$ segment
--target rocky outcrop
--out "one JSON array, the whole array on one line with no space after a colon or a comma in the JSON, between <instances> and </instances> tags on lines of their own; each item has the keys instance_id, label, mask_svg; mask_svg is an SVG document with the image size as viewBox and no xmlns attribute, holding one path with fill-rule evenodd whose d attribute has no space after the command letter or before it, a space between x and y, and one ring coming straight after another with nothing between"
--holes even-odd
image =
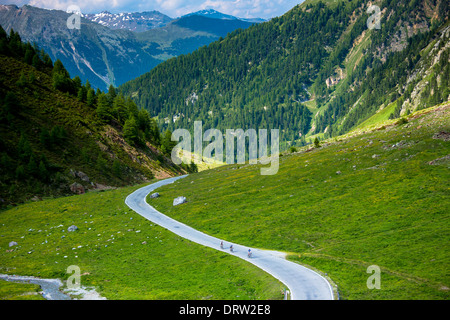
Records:
<instances>
[{"instance_id":1,"label":"rocky outcrop","mask_svg":"<svg viewBox=\"0 0 450 320\"><path fill-rule=\"evenodd\" d=\"M75 194L84 194L85 192L85 188L81 184L74 182L76 183L71 184L70 187L71 192Z\"/></svg>"},{"instance_id":2,"label":"rocky outcrop","mask_svg":"<svg viewBox=\"0 0 450 320\"><path fill-rule=\"evenodd\" d=\"M72 177L81 179L82 181L87 182L89 183L90 181L90 177L89 179L88 175L83 172L74 170L75 169L70 169L70 172L69 172Z\"/></svg>"}]
</instances>

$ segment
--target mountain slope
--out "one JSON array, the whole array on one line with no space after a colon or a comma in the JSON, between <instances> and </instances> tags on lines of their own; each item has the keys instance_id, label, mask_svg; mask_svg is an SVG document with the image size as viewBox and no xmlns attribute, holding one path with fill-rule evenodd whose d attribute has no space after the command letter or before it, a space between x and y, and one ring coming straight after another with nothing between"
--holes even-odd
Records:
<instances>
[{"instance_id":1,"label":"mountain slope","mask_svg":"<svg viewBox=\"0 0 450 320\"><path fill-rule=\"evenodd\" d=\"M196 29L190 29L188 25L182 25L186 18L189 22L193 17L177 19L175 25L157 28L141 33L123 29L110 29L105 21L102 25L82 17L80 30L67 28L67 21L71 14L57 10L47 10L25 5L20 8L13 5L0 5L0 25L8 32L12 29L20 34L25 41L36 44L47 52L53 60L60 59L72 76L79 75L83 82L89 81L92 86L105 90L112 84L116 86L135 78L150 70L160 63L172 57L187 53L218 39L236 28L244 28L250 26L249 22L238 21L232 22L220 19L210 19L199 27L195 24L189 24ZM127 19L125 15L119 16L115 18Z\"/></svg>"},{"instance_id":2,"label":"mountain slope","mask_svg":"<svg viewBox=\"0 0 450 320\"><path fill-rule=\"evenodd\" d=\"M338 78L336 83L323 82L323 78L334 74L337 67L331 68L331 72L319 76L315 84L316 92L321 94L317 102L323 107L316 120L315 133L333 131L337 134L349 131L390 105L399 105L388 115L393 118L446 101L450 98L448 89L449 67L449 37L448 8L445 1L407 1L397 6L387 1L382 3L381 30L369 30L361 33L350 48L349 52L340 63L344 67L343 76ZM422 92L425 85L434 87L427 92ZM429 79L439 79L439 83L433 81ZM411 98L414 102L410 103Z\"/></svg>"},{"instance_id":3,"label":"mountain slope","mask_svg":"<svg viewBox=\"0 0 450 320\"><path fill-rule=\"evenodd\" d=\"M202 10L184 15L183 17L191 16L195 15L200 16L217 19L228 20L239 20L247 22L256 23L261 23L266 21L265 19L259 18L239 18L231 15L225 14L224 14L213 9L204 9L206 10Z\"/></svg>"},{"instance_id":4,"label":"mountain slope","mask_svg":"<svg viewBox=\"0 0 450 320\"><path fill-rule=\"evenodd\" d=\"M206 10L201 10L191 13L187 14L182 17L185 17L194 16L194 15L212 18L218 19L231 20L235 20L239 19L235 17L230 15L224 14L213 9L204 9Z\"/></svg>"},{"instance_id":5,"label":"mountain slope","mask_svg":"<svg viewBox=\"0 0 450 320\"><path fill-rule=\"evenodd\" d=\"M112 117L108 122L100 116L99 107L100 101L105 101L105 106L112 105L124 115L124 106L129 108L128 114L131 118L133 108L137 111L137 107L120 96L114 98L110 93L105 94L82 85L78 78L71 80L64 76L67 72L58 60L53 64L46 54L20 42L20 36L16 33L12 33L8 36L0 27L0 162L0 180L1 206L35 197L64 195L83 192L88 189L94 190L131 184L146 181L154 177L169 177L186 171L176 166L158 150L159 143L157 138L152 139L152 144L140 137L139 143L127 130L126 122L120 121ZM152 124L139 115L140 127ZM144 135L140 130L134 128L139 136Z\"/></svg>"},{"instance_id":6,"label":"mountain slope","mask_svg":"<svg viewBox=\"0 0 450 320\"><path fill-rule=\"evenodd\" d=\"M197 15L190 15L172 21L164 27L158 28L135 34L137 40L141 42L146 49L150 45L155 46L155 49L160 50L160 54L154 56L163 60L190 53L201 47L205 46L218 39L237 29L245 29L251 26L253 23L242 21L237 19L233 20L210 18Z\"/></svg>"},{"instance_id":7,"label":"mountain slope","mask_svg":"<svg viewBox=\"0 0 450 320\"><path fill-rule=\"evenodd\" d=\"M336 137L323 142L319 148L303 147L298 152L282 154L278 174L262 176L260 170L268 165L229 165L192 175L157 190L161 197L147 201L159 211L202 232L227 241L234 241L246 246L286 252L293 261L315 268L328 276L338 286L340 300L449 300L450 277L447 271L450 265L448 250L449 225L450 103L411 113L402 120L391 120L362 133ZM368 273L368 266L380 267L380 289L369 289L367 284L374 272ZM186 197L187 202L180 206L173 206L170 200L179 195Z\"/></svg>"},{"instance_id":8,"label":"mountain slope","mask_svg":"<svg viewBox=\"0 0 450 320\"><path fill-rule=\"evenodd\" d=\"M135 38L133 32L126 30L112 30L81 17L81 30L67 28L67 19L72 15L62 11L42 9L26 5L20 8L13 6L1 6L0 8L0 24L8 32L12 29L20 34L24 41L35 43L47 52L53 60L60 59L72 76L79 75L84 83L87 79L94 87L104 90L112 83L119 84L137 76L157 65L160 61L151 56L155 53L150 50L143 50L141 45Z\"/></svg>"},{"instance_id":9,"label":"mountain slope","mask_svg":"<svg viewBox=\"0 0 450 320\"><path fill-rule=\"evenodd\" d=\"M121 86L122 91L133 96L138 105L159 115L160 124L172 130L178 127L190 128L194 119L203 121L206 127L229 128L279 128L285 147L290 144L304 145L308 142L305 138L330 136L347 132L373 115L388 102L407 100L414 90L409 79L423 76L418 71L422 62L440 56L439 67L433 63L428 67L436 72L427 77L441 79L437 85L433 84L433 92L440 92L434 104L449 100L446 92L448 40L447 30L448 9L443 1L378 1L374 3L380 6L382 28L370 30L367 26L367 2L354 0L326 2L308 1L294 8L283 16L238 32L234 32L221 41L216 42L189 55L168 61L142 76ZM417 99L409 112L426 106L424 94ZM439 50L430 51L425 49L432 43L438 43ZM169 119L178 118L176 124Z\"/></svg>"}]
</instances>

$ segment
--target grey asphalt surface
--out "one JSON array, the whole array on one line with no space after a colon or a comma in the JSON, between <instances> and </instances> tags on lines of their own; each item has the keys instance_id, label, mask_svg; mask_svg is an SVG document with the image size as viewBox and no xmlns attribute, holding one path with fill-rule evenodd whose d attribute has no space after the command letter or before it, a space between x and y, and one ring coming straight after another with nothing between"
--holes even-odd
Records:
<instances>
[{"instance_id":1,"label":"grey asphalt surface","mask_svg":"<svg viewBox=\"0 0 450 320\"><path fill-rule=\"evenodd\" d=\"M159 181L137 190L131 194L126 198L125 203L133 210L145 218L178 235L186 239L211 248L228 253L245 260L251 263L270 274L287 286L291 294L291 300L333 300L334 298L332 287L326 279L314 271L298 264L284 259L278 252L257 249L244 246L211 236L194 229L161 213L151 206L146 201L146 196L157 188L174 182L179 179L186 177L186 175ZM252 252L250 259L247 254L249 248ZM224 249L219 248L222 240L224 243ZM233 253L229 251L230 244L234 249ZM181 204L188 210L188 204Z\"/></svg>"}]
</instances>

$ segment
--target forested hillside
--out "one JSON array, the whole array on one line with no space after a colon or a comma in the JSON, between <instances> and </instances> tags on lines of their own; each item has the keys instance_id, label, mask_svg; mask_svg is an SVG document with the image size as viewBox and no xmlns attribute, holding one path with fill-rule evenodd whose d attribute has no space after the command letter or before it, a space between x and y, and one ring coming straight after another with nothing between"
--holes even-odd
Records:
<instances>
[{"instance_id":1,"label":"forested hillside","mask_svg":"<svg viewBox=\"0 0 450 320\"><path fill-rule=\"evenodd\" d=\"M371 14L367 12L368 6L364 0L326 2L306 1L279 18L235 32L220 40L189 54L167 61L146 74L121 86L120 91L132 96L138 105L158 116L159 124L165 128L191 128L194 120L203 120L205 127L226 128L279 128L282 141L302 145L308 142L307 138L315 136L328 137L347 132L389 104L395 102L398 106L392 113L392 117L448 100L448 4L444 1L419 0L413 1L374 1L380 7L381 29L368 29L367 21ZM411 94L420 90L415 86L427 76L430 82L420 85L429 88L411 104Z\"/></svg>"},{"instance_id":2,"label":"forested hillside","mask_svg":"<svg viewBox=\"0 0 450 320\"><path fill-rule=\"evenodd\" d=\"M117 15L122 20L120 24L124 29L111 29L117 22L112 24L104 22L100 24L83 17L80 18L80 29L71 29L67 28L67 22L71 14L60 10L49 10L28 5L24 5L20 8L14 5L0 5L0 25L8 32L12 29L19 33L24 40L37 44L47 52L53 60L60 59L72 76L79 75L84 82L88 79L93 87L105 90L112 84L117 86L137 77L150 70L160 63L172 57L187 53L218 39L237 28L247 28L252 23L239 20L232 21L194 16L185 17L171 21L167 25L142 32L134 32L127 29L136 23L144 21L138 13L129 18L129 14ZM103 18L107 19L104 13Z\"/></svg>"},{"instance_id":3,"label":"forested hillside","mask_svg":"<svg viewBox=\"0 0 450 320\"><path fill-rule=\"evenodd\" d=\"M147 111L138 109L135 103L121 95L115 93L113 88L107 93L92 88L88 82L82 84L79 76L72 79L59 59L53 63L47 53L27 43L23 43L19 34L12 30L9 35L0 27L0 195L0 207L37 197L82 193L89 189L98 190L146 181L154 177L166 177L186 172L180 167L176 166L160 151L166 142L160 136L158 127Z\"/></svg>"}]
</instances>

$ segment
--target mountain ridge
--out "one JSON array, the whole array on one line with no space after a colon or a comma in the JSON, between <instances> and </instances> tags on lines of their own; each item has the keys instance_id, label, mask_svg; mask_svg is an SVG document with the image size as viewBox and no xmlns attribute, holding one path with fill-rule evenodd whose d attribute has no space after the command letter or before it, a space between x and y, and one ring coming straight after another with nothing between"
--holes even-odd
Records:
<instances>
[{"instance_id":1,"label":"mountain ridge","mask_svg":"<svg viewBox=\"0 0 450 320\"><path fill-rule=\"evenodd\" d=\"M112 84L116 86L135 78L148 71L167 59L193 51L199 47L207 45L237 27L241 28L248 27L251 23L241 21L233 24L226 20L214 19L208 20L202 27L201 31L194 30L169 23L164 27L154 28L144 32L134 32L127 29L111 29L81 16L81 30L67 28L67 21L71 14L58 10L48 10L27 5L20 7L13 5L0 5L0 24L8 32L12 29L20 33L25 42L35 43L46 51L53 60L60 59L72 76L78 75L84 82L88 80L93 87L105 90ZM208 22L211 29L226 32L219 35L208 29ZM180 19L174 21L184 21Z\"/></svg>"},{"instance_id":2,"label":"mountain ridge","mask_svg":"<svg viewBox=\"0 0 450 320\"><path fill-rule=\"evenodd\" d=\"M154 10L155 11L150 11L127 13L120 13L114 14L107 11L103 11L95 14L82 14L83 17L92 21L113 29L126 29L131 31L140 32L156 28L162 27L174 19L158 11Z\"/></svg>"},{"instance_id":3,"label":"mountain ridge","mask_svg":"<svg viewBox=\"0 0 450 320\"><path fill-rule=\"evenodd\" d=\"M440 93L434 95L432 105L448 100L449 95L445 81L448 77L448 38L447 34L448 10L444 1L433 2L428 0L402 1L395 4L391 1L377 1L373 3L380 6L381 29L368 29L367 24L370 15L364 1L308 1L297 6L284 15L241 31L235 31L223 39L198 50L187 56L167 61L138 78L120 86L120 90L132 96L139 106L159 115L160 125L173 131L176 127L191 128L193 119L202 120L209 128L219 125L219 129L251 127L280 128L284 147L306 145L316 138L322 139L347 132L375 114L377 110L395 102L402 105L400 109L393 110L390 116L395 116L429 106L427 92L416 96L414 107L404 105L418 84L411 82L411 76L418 73L419 64L432 59L434 53L427 57L425 48L433 42L439 42L441 59L438 67L434 60L429 66L428 79L440 79L439 83L430 82L429 92ZM299 116L291 118L289 113L305 114L310 120L297 123ZM177 122L166 121L179 114ZM154 86L162 82L165 86Z\"/></svg>"}]
</instances>

